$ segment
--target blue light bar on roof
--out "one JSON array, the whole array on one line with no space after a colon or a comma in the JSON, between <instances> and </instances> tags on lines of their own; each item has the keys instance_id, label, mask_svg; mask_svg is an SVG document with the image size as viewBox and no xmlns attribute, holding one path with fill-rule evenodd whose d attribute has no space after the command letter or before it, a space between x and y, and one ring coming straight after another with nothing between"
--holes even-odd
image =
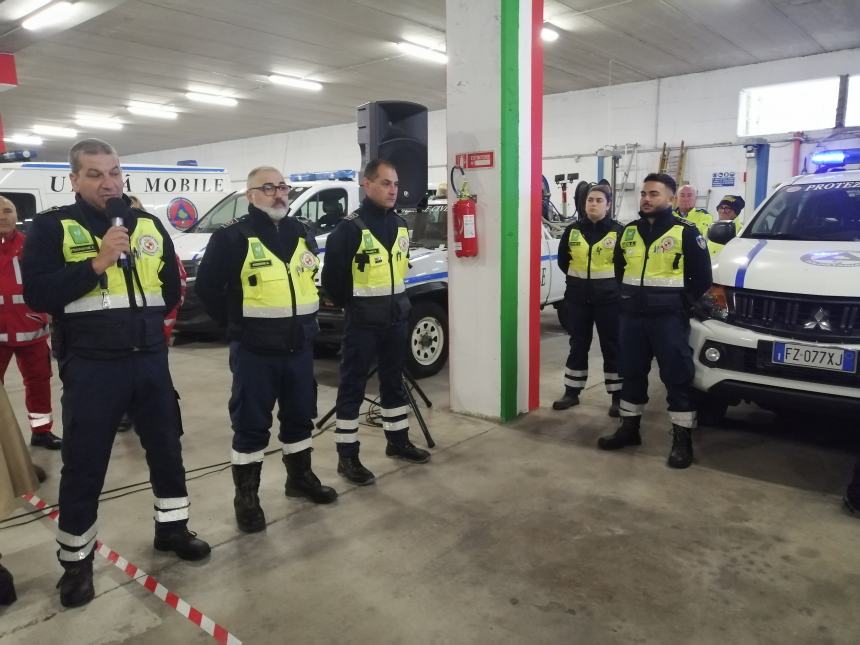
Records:
<instances>
[{"instance_id":1,"label":"blue light bar on roof","mask_svg":"<svg viewBox=\"0 0 860 645\"><path fill-rule=\"evenodd\" d=\"M845 151L839 150L826 150L813 153L810 160L817 165L828 165L837 164L841 165L845 162L846 156Z\"/></svg>"},{"instance_id":2,"label":"blue light bar on roof","mask_svg":"<svg viewBox=\"0 0 860 645\"><path fill-rule=\"evenodd\" d=\"M318 172L296 173L290 175L289 179L294 182L309 181L334 180L347 181L356 179L357 174L355 170L345 169L346 170L326 171Z\"/></svg>"}]
</instances>

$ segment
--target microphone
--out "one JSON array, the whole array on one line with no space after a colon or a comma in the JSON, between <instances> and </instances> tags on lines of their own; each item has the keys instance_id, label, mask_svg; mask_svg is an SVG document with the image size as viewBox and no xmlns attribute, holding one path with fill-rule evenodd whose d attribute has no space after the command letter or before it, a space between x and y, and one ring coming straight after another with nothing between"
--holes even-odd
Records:
<instances>
[{"instance_id":1,"label":"microphone","mask_svg":"<svg viewBox=\"0 0 860 645\"><path fill-rule=\"evenodd\" d=\"M124 218L129 214L129 207L122 198L114 197L106 200L106 211L109 217L112 226L124 226ZM129 269L129 262L127 254L123 252L119 255L118 265L124 269Z\"/></svg>"}]
</instances>

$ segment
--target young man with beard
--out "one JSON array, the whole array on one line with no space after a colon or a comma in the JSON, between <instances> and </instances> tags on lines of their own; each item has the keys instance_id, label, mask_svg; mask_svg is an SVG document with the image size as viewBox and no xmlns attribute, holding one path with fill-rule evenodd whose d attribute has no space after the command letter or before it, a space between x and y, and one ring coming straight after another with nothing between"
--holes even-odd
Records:
<instances>
[{"instance_id":1,"label":"young man with beard","mask_svg":"<svg viewBox=\"0 0 860 645\"><path fill-rule=\"evenodd\" d=\"M234 378L228 409L234 433L231 456L232 470L235 487L234 510L239 529L249 533L263 530L267 524L258 496L264 451L269 442L273 408L278 401L279 437L287 473L285 495L293 497L306 497L317 503L331 503L338 497L335 490L322 484L311 469L313 414L315 409L313 343L317 333L318 294L314 279L319 267L315 237L295 218L287 217L289 187L278 169L266 165L250 171L247 181L248 214L230 223L212 235L197 274L196 291L209 315L226 327L230 344L229 364Z\"/></svg>"},{"instance_id":2,"label":"young man with beard","mask_svg":"<svg viewBox=\"0 0 860 645\"><path fill-rule=\"evenodd\" d=\"M693 461L691 432L696 426L696 413L692 398L694 367L689 340L691 307L712 284L711 264L706 241L693 224L675 216L671 208L677 184L669 175L653 173L645 178L640 200L640 218L624 227L614 258L616 275L621 281L620 349L622 385L620 407L622 425L614 434L600 439L598 445L603 451L641 444L640 422L647 400L648 377L653 357L657 358L661 379L666 387L669 414L672 424L672 447L667 464L674 468L687 468Z\"/></svg>"}]
</instances>

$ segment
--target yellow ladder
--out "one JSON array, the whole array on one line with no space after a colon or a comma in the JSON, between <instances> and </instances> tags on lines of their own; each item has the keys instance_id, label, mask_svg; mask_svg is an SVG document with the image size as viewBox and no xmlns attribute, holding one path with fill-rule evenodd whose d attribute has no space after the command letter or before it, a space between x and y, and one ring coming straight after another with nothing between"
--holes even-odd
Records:
<instances>
[{"instance_id":1,"label":"yellow ladder","mask_svg":"<svg viewBox=\"0 0 860 645\"><path fill-rule=\"evenodd\" d=\"M671 175L675 180L678 186L683 185L685 168L686 164L687 148L684 141L681 141L680 147L676 149L671 148L664 142L660 157L660 161L659 172Z\"/></svg>"}]
</instances>

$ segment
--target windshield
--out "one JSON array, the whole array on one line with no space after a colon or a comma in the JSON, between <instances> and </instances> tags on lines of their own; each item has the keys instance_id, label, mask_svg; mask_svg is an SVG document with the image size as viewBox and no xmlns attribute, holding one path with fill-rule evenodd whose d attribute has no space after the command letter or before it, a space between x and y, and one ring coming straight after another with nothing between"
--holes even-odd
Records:
<instances>
[{"instance_id":1,"label":"windshield","mask_svg":"<svg viewBox=\"0 0 860 645\"><path fill-rule=\"evenodd\" d=\"M202 233L213 233L224 225L232 220L247 214L248 210L248 201L244 192L237 192L230 195L217 204L205 214L189 232ZM308 190L309 186L293 186L289 193L289 202L291 203L301 194Z\"/></svg>"},{"instance_id":2,"label":"windshield","mask_svg":"<svg viewBox=\"0 0 860 645\"><path fill-rule=\"evenodd\" d=\"M447 204L429 205L426 209L420 211L404 210L401 214L407 222L410 231L411 245L415 247L422 247L433 249L447 245Z\"/></svg>"},{"instance_id":3,"label":"windshield","mask_svg":"<svg viewBox=\"0 0 860 645\"><path fill-rule=\"evenodd\" d=\"M817 183L785 186L778 190L744 233L743 237L762 239L777 239L819 241L860 241L860 181L822 182Z\"/></svg>"}]
</instances>

